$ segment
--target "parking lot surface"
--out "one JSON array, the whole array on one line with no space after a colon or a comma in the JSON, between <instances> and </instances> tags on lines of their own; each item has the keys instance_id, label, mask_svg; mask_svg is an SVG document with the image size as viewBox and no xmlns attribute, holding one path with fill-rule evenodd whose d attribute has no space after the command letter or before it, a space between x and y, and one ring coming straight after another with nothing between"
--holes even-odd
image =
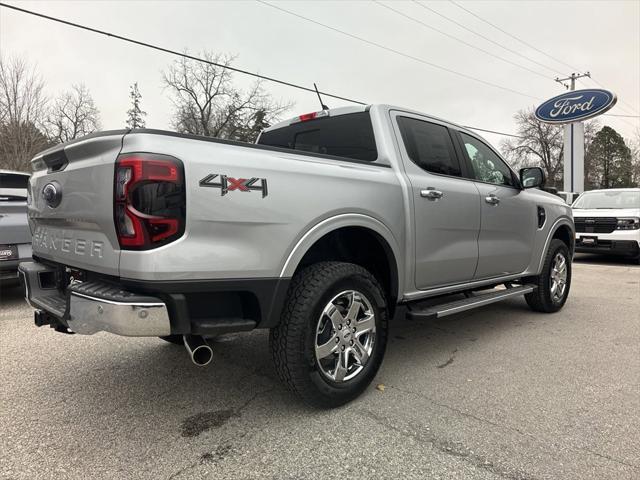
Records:
<instances>
[{"instance_id":1,"label":"parking lot surface","mask_svg":"<svg viewBox=\"0 0 640 480\"><path fill-rule=\"evenodd\" d=\"M193 366L183 348L155 339L128 339L106 334L90 336L66 335L33 326L32 313L17 290L2 290L0 313L0 477L13 479L86 478L112 479L263 478L291 479L320 478L547 479L639 479L640 471L640 267L620 262L578 257L569 299L562 312L552 315L532 313L521 298L436 321L406 321L399 316L393 323L385 361L373 385L355 402L334 411L318 411L307 408L281 386L272 367L264 331L220 337L214 344L214 362L206 369Z\"/></svg>"}]
</instances>

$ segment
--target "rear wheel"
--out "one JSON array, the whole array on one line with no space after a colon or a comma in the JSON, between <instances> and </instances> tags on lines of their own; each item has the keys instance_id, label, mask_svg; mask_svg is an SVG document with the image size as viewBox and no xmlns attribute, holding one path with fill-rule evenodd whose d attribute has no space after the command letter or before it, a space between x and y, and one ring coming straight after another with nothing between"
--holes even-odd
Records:
<instances>
[{"instance_id":1,"label":"rear wheel","mask_svg":"<svg viewBox=\"0 0 640 480\"><path fill-rule=\"evenodd\" d=\"M387 337L387 308L384 293L372 274L358 265L338 262L322 262L306 268L294 277L280 324L270 331L270 347L278 375L285 384L308 404L322 408L331 408L347 403L362 393L374 378L383 358Z\"/></svg>"},{"instance_id":2,"label":"rear wheel","mask_svg":"<svg viewBox=\"0 0 640 480\"><path fill-rule=\"evenodd\" d=\"M533 279L538 286L535 291L524 296L528 304L533 310L546 313L552 313L561 309L566 302L570 288L571 282L571 263L568 246L559 239L553 239L550 245L545 258L541 274Z\"/></svg>"}]
</instances>

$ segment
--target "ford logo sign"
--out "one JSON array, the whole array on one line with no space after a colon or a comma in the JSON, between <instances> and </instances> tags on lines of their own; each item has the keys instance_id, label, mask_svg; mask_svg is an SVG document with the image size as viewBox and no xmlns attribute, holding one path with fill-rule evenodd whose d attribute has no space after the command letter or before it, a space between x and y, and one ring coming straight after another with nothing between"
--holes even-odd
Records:
<instances>
[{"instance_id":1,"label":"ford logo sign","mask_svg":"<svg viewBox=\"0 0 640 480\"><path fill-rule=\"evenodd\" d=\"M45 185L42 190L42 196L45 202L49 207L53 208L57 207L60 203L62 198L62 191L61 187L59 183L54 181Z\"/></svg>"},{"instance_id":2,"label":"ford logo sign","mask_svg":"<svg viewBox=\"0 0 640 480\"><path fill-rule=\"evenodd\" d=\"M607 111L615 105L617 98L615 94L609 91L601 89L585 89L583 90L576 90L551 98L538 107L535 112L535 116L542 122L556 124L570 123L585 120L594 117Z\"/></svg>"}]
</instances>

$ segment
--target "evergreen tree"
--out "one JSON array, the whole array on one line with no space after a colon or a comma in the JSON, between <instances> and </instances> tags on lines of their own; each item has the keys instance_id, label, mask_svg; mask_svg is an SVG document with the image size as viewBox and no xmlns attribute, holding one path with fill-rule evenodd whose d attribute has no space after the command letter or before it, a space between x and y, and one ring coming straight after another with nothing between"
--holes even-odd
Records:
<instances>
[{"instance_id":1,"label":"evergreen tree","mask_svg":"<svg viewBox=\"0 0 640 480\"><path fill-rule=\"evenodd\" d=\"M142 96L138 88L137 81L131 87L130 95L132 106L132 108L127 111L127 119L126 123L127 127L134 129L137 128L145 128L146 123L144 117L148 114L141 109L141 100Z\"/></svg>"},{"instance_id":2,"label":"evergreen tree","mask_svg":"<svg viewBox=\"0 0 640 480\"><path fill-rule=\"evenodd\" d=\"M631 151L620 134L610 127L604 126L595 136L588 149L587 155L589 156L587 163L591 170L590 174L596 181L596 186L600 188L605 188L628 187L632 186L632 172L633 168Z\"/></svg>"}]
</instances>

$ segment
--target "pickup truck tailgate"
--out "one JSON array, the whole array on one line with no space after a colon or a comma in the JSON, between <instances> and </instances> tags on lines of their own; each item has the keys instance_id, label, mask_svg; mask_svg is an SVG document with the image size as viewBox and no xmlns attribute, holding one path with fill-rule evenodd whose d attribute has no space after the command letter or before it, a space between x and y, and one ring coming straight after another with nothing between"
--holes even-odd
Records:
<instances>
[{"instance_id":1,"label":"pickup truck tailgate","mask_svg":"<svg viewBox=\"0 0 640 480\"><path fill-rule=\"evenodd\" d=\"M74 267L112 275L118 275L120 251L114 224L113 203L115 162L121 149L124 131L106 132L47 150L32 160L33 172L30 182L29 222L33 236L33 255Z\"/></svg>"}]
</instances>

